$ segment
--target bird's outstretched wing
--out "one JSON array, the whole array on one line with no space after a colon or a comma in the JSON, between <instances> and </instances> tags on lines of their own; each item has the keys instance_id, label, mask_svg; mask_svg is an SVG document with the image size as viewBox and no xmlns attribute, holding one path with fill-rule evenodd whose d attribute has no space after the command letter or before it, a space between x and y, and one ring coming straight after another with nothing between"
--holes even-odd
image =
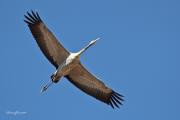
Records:
<instances>
[{"instance_id":1,"label":"bird's outstretched wing","mask_svg":"<svg viewBox=\"0 0 180 120\"><path fill-rule=\"evenodd\" d=\"M122 97L123 97L121 94L117 93L111 89L105 86L105 84L98 79L89 72L84 67L80 62L74 69L73 68L69 75L65 76L70 82L83 91L89 95L92 96L101 101L108 104L109 106L110 104L113 109L115 106L119 108L119 104L122 105L122 101L123 101Z\"/></svg>"},{"instance_id":2,"label":"bird's outstretched wing","mask_svg":"<svg viewBox=\"0 0 180 120\"><path fill-rule=\"evenodd\" d=\"M23 20L27 23L30 30L32 34L37 42L37 43L41 50L47 58L56 68L68 57L69 53L58 41L51 31L48 29L41 19L38 13L36 11L36 13L32 11L31 13L27 12L27 15L23 15L25 16L25 20Z\"/></svg>"}]
</instances>

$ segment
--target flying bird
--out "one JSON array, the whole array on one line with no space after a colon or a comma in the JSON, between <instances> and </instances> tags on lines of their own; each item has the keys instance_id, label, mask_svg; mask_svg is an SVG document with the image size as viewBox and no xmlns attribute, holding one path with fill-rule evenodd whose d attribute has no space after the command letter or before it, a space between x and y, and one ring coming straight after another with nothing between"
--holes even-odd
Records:
<instances>
[{"instance_id":1,"label":"flying bird","mask_svg":"<svg viewBox=\"0 0 180 120\"><path fill-rule=\"evenodd\" d=\"M63 47L63 46L46 26L45 24L40 17L38 13L38 12L31 11L31 13L27 12L27 14L23 16L26 18L24 20L27 24L29 28L39 47L43 53L50 62L51 64L55 66L56 70L51 76L51 80L42 88L41 92L44 92L50 86L55 83L58 83L61 78L64 77L68 79L71 83L87 94L109 105L113 108L118 107L119 109L119 105L122 105L123 97L123 95L121 95L105 85L100 79L96 77L92 74L84 67L80 61L80 55L84 53L88 48L94 45L99 38L92 40L89 44L79 51L75 53L69 51Z\"/></svg>"}]
</instances>

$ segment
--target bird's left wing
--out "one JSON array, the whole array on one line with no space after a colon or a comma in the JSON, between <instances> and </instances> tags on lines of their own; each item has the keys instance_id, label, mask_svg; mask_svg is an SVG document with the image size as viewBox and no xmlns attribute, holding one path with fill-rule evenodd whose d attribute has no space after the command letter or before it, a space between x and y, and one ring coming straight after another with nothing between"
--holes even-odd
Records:
<instances>
[{"instance_id":1,"label":"bird's left wing","mask_svg":"<svg viewBox=\"0 0 180 120\"><path fill-rule=\"evenodd\" d=\"M119 107L119 104L122 105L121 101L122 102L123 101L122 97L123 97L121 94L117 93L110 88L109 88L102 82L97 78L94 76L89 72L84 67L80 62L74 69L73 68L69 75L65 76L70 82L83 91L89 95L92 96L101 101L108 104L109 106L110 104L113 109L115 104L116 107Z\"/></svg>"},{"instance_id":2,"label":"bird's left wing","mask_svg":"<svg viewBox=\"0 0 180 120\"><path fill-rule=\"evenodd\" d=\"M37 43L41 50L50 62L51 62L57 69L59 65L63 63L66 58L68 57L69 53L61 44L56 38L53 34L46 26L42 20L37 12L36 13L32 11L32 13L27 12L27 16L26 14L25 17L26 19L24 20L28 25L29 28Z\"/></svg>"}]
</instances>

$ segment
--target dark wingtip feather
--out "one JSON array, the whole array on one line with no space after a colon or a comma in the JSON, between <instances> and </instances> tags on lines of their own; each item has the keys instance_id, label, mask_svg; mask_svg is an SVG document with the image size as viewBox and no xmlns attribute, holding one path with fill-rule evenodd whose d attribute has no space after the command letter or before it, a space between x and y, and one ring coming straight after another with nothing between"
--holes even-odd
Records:
<instances>
[{"instance_id":1,"label":"dark wingtip feather","mask_svg":"<svg viewBox=\"0 0 180 120\"><path fill-rule=\"evenodd\" d=\"M42 21L37 11L36 14L36 15L40 22L41 21Z\"/></svg>"},{"instance_id":2,"label":"dark wingtip feather","mask_svg":"<svg viewBox=\"0 0 180 120\"><path fill-rule=\"evenodd\" d=\"M32 9L31 11L32 15L37 19L35 20L39 20L37 16L36 15Z\"/></svg>"},{"instance_id":3,"label":"dark wingtip feather","mask_svg":"<svg viewBox=\"0 0 180 120\"><path fill-rule=\"evenodd\" d=\"M114 110L114 106L117 106L115 107L119 108L119 105L123 105L122 102L123 101L125 101L121 98L123 97L124 97L124 96L116 92L112 91L112 95L111 95L108 105L109 103Z\"/></svg>"},{"instance_id":4,"label":"dark wingtip feather","mask_svg":"<svg viewBox=\"0 0 180 120\"><path fill-rule=\"evenodd\" d=\"M114 91L113 90L114 93L122 97L124 97L124 96Z\"/></svg>"},{"instance_id":5,"label":"dark wingtip feather","mask_svg":"<svg viewBox=\"0 0 180 120\"><path fill-rule=\"evenodd\" d=\"M119 99L119 100L123 101L125 100L121 97L125 97L121 95L114 92L114 94L113 94L115 98Z\"/></svg>"},{"instance_id":6,"label":"dark wingtip feather","mask_svg":"<svg viewBox=\"0 0 180 120\"><path fill-rule=\"evenodd\" d=\"M112 100L113 99L121 105L123 105L116 97L112 96Z\"/></svg>"},{"instance_id":7,"label":"dark wingtip feather","mask_svg":"<svg viewBox=\"0 0 180 120\"><path fill-rule=\"evenodd\" d=\"M114 107L111 101L109 101L109 103L114 110Z\"/></svg>"},{"instance_id":8,"label":"dark wingtip feather","mask_svg":"<svg viewBox=\"0 0 180 120\"><path fill-rule=\"evenodd\" d=\"M41 18L40 17L36 11L36 15L31 9L31 13L27 12L27 13L28 14L24 15L25 19L24 21L29 25L34 25L34 24L42 22Z\"/></svg>"},{"instance_id":9,"label":"dark wingtip feather","mask_svg":"<svg viewBox=\"0 0 180 120\"><path fill-rule=\"evenodd\" d=\"M26 20L23 21L28 24L32 24L32 23Z\"/></svg>"},{"instance_id":10,"label":"dark wingtip feather","mask_svg":"<svg viewBox=\"0 0 180 120\"><path fill-rule=\"evenodd\" d=\"M119 108L118 104L117 100L116 102L113 98L111 99L114 104L117 108Z\"/></svg>"}]
</instances>

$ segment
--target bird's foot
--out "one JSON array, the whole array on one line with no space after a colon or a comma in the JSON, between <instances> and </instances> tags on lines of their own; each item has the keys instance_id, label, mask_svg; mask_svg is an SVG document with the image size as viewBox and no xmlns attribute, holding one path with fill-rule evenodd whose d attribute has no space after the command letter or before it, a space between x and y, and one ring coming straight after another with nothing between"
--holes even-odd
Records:
<instances>
[{"instance_id":1,"label":"bird's foot","mask_svg":"<svg viewBox=\"0 0 180 120\"><path fill-rule=\"evenodd\" d=\"M40 92L41 93L42 93L47 90L47 86L43 86Z\"/></svg>"},{"instance_id":2,"label":"bird's foot","mask_svg":"<svg viewBox=\"0 0 180 120\"><path fill-rule=\"evenodd\" d=\"M50 87L53 83L53 81L49 81L45 86L43 86L40 92L42 93L48 89L48 87Z\"/></svg>"}]
</instances>

